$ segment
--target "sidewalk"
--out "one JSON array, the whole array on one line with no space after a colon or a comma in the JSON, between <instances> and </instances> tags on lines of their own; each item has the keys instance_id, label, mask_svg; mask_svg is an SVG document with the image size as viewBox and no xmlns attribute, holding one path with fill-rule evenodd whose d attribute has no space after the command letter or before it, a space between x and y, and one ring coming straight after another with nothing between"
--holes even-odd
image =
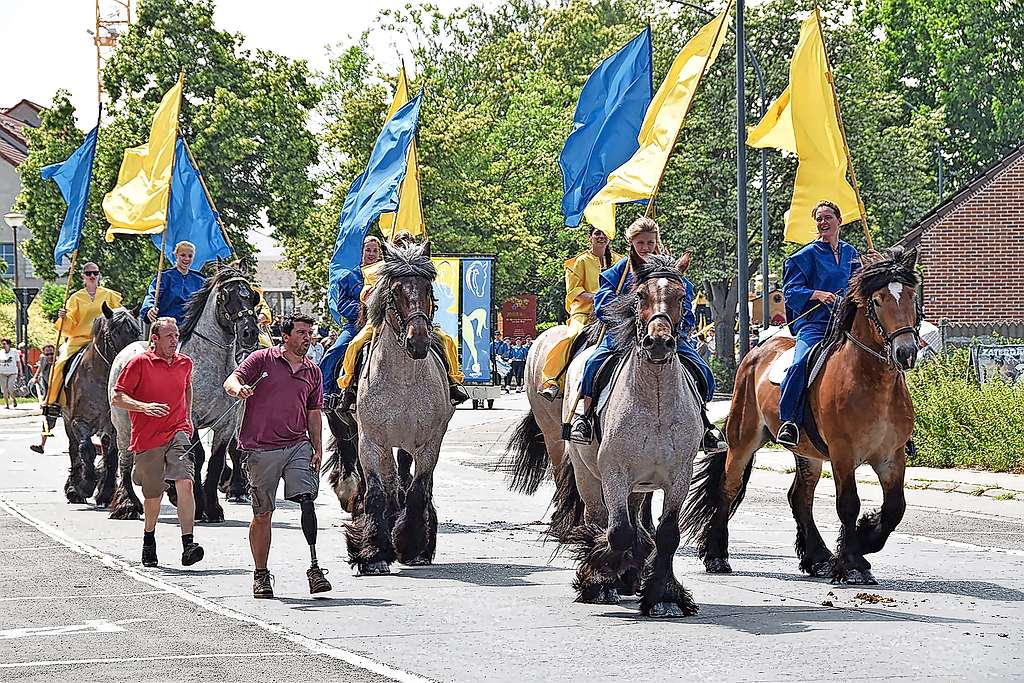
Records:
<instances>
[{"instance_id":1,"label":"sidewalk","mask_svg":"<svg viewBox=\"0 0 1024 683\"><path fill-rule=\"evenodd\" d=\"M36 416L41 415L41 410L38 403L32 402L30 403L21 403L13 409L0 408L0 420Z\"/></svg>"},{"instance_id":2,"label":"sidewalk","mask_svg":"<svg viewBox=\"0 0 1024 683\"><path fill-rule=\"evenodd\" d=\"M946 469L926 467L907 467L905 488L971 495L1000 500L1013 500L1024 502L1024 474L1014 474L962 469ZM788 474L795 471L793 455L787 450L767 447L759 450L755 458L755 469ZM714 423L723 420L728 413L731 401L714 401L709 404L709 417ZM878 486L877 479L867 466L863 466L858 472L857 483ZM823 465L823 477L832 478L830 462Z\"/></svg>"}]
</instances>

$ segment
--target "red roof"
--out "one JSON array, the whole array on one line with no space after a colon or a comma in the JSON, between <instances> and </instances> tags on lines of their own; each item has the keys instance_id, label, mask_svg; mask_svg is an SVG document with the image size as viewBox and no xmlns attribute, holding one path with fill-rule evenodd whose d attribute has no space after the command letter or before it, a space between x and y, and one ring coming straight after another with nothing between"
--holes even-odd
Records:
<instances>
[{"instance_id":1,"label":"red roof","mask_svg":"<svg viewBox=\"0 0 1024 683\"><path fill-rule=\"evenodd\" d=\"M23 131L27 124L19 120L9 116L5 113L0 113L0 126L2 126L22 141L27 142Z\"/></svg>"},{"instance_id":2,"label":"red roof","mask_svg":"<svg viewBox=\"0 0 1024 683\"><path fill-rule=\"evenodd\" d=\"M16 167L22 163L27 157L27 155L0 138L0 158L4 159Z\"/></svg>"}]
</instances>

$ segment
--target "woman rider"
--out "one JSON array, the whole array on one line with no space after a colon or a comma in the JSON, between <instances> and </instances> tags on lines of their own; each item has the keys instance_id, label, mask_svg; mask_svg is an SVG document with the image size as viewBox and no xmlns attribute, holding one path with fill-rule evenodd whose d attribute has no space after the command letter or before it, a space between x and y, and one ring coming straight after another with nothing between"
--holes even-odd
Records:
<instances>
[{"instance_id":1,"label":"woman rider","mask_svg":"<svg viewBox=\"0 0 1024 683\"><path fill-rule=\"evenodd\" d=\"M122 306L122 295L118 292L99 286L100 278L100 269L95 262L86 262L82 268L84 288L72 294L60 311L55 326L66 339L62 345L55 361L45 400L46 414L55 417L59 414L64 382L64 366L68 360L92 339L92 327L94 320L102 314L102 304L106 303L110 309Z\"/></svg>"},{"instance_id":2,"label":"woman rider","mask_svg":"<svg viewBox=\"0 0 1024 683\"><path fill-rule=\"evenodd\" d=\"M377 236L369 235L364 239L361 260L361 277L340 292L338 306L339 312L345 320L345 324L335 343L325 354L319 365L322 372L325 400L338 394L338 377L339 361L343 358L350 343L357 333L362 291L366 282L376 282L381 262L381 241Z\"/></svg>"},{"instance_id":3,"label":"woman rider","mask_svg":"<svg viewBox=\"0 0 1024 683\"><path fill-rule=\"evenodd\" d=\"M542 371L542 381L539 391L540 395L552 401L562 395L564 375L573 343L589 321L594 309L594 297L599 285L600 274L620 258L608 249L608 239L603 231L592 227L589 233L590 249L565 262L566 299L565 305L568 315L567 332L548 352Z\"/></svg>"},{"instance_id":4,"label":"woman rider","mask_svg":"<svg viewBox=\"0 0 1024 683\"><path fill-rule=\"evenodd\" d=\"M374 327L367 322L355 336L346 350L342 361L343 369L336 383L344 392L342 404L340 408L342 412L351 412L355 405L358 381L356 367L356 361L364 345L373 338ZM460 385L464 380L457 346L452 338L439 328L434 326L434 333L440 341L448 365L450 400L456 406L470 397ZM363 270L364 285L360 295L361 304L366 305L379 279L379 272L383 265L383 260L369 268ZM406 247L414 243L414 237L407 231L400 231L394 237L392 243L399 247Z\"/></svg>"},{"instance_id":5,"label":"woman rider","mask_svg":"<svg viewBox=\"0 0 1024 683\"><path fill-rule=\"evenodd\" d=\"M725 443L706 417L706 404L713 396L715 384L710 368L697 352L689 337L695 323L692 308L694 289L692 282L684 277L686 296L682 303L683 315L677 334L678 342L677 351L682 361L701 374L701 399L706 403L702 411L706 430L701 447L707 452L726 448ZM580 385L580 394L584 399L584 413L575 417L570 439L577 443L590 443L593 436L593 429L591 424L594 381L602 365L614 353L611 339L605 334L600 345L586 363ZM618 297L620 292L627 291L633 281L633 275L629 271L629 258L625 257L600 275L600 285L594 301L595 313L603 322L607 323L602 316L604 309ZM642 259L658 251L660 244L659 229L654 220L642 216L632 223L625 234L627 241Z\"/></svg>"},{"instance_id":6,"label":"woman rider","mask_svg":"<svg viewBox=\"0 0 1024 683\"><path fill-rule=\"evenodd\" d=\"M174 248L175 266L163 271L160 276L159 302L156 298L157 276L153 278L141 308L142 318L150 324L161 316L173 317L180 328L183 324L185 317L185 304L192 295L203 287L205 279L201 274L191 269L196 250L194 245L187 241L179 241Z\"/></svg>"},{"instance_id":7,"label":"woman rider","mask_svg":"<svg viewBox=\"0 0 1024 683\"><path fill-rule=\"evenodd\" d=\"M838 239L842 222L839 206L829 201L819 201L812 211L819 237L786 259L783 272L783 289L787 317L792 331L796 336L796 345L792 363L782 383L779 408L781 425L776 439L778 443L789 447L796 446L800 438L799 424L803 418L807 355L812 347L823 339L834 307L839 301L852 275L861 268L862 260L855 247ZM870 251L864 255L863 262L869 265L881 257L876 252Z\"/></svg>"}]
</instances>

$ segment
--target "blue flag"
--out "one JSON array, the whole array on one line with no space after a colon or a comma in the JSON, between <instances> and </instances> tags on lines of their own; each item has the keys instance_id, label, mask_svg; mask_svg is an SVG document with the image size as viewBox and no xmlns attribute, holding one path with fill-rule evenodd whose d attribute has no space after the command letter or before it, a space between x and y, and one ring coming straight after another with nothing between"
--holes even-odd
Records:
<instances>
[{"instance_id":1,"label":"blue flag","mask_svg":"<svg viewBox=\"0 0 1024 683\"><path fill-rule=\"evenodd\" d=\"M171 183L165 256L173 262L175 245L181 241L189 241L195 245L195 255L191 268L198 271L202 269L204 264L219 257L225 259L231 257L232 249L227 243L221 230L216 213L210 203L203 188L199 173L192 163L183 139L179 137L176 142L174 166ZM156 249L160 249L163 238L161 233L150 235Z\"/></svg>"},{"instance_id":2,"label":"blue flag","mask_svg":"<svg viewBox=\"0 0 1024 683\"><path fill-rule=\"evenodd\" d=\"M65 259L78 248L84 223L84 216L87 205L91 174L96 149L98 126L88 134L80 147L65 161L43 167L40 172L42 179L53 179L57 184L68 207L54 250L55 266L59 268L65 264Z\"/></svg>"},{"instance_id":3,"label":"blue flag","mask_svg":"<svg viewBox=\"0 0 1024 683\"><path fill-rule=\"evenodd\" d=\"M578 227L587 204L604 186L610 173L630 159L639 146L638 137L646 111L653 96L652 41L649 27L618 51L602 62L584 84L573 119L573 129L566 141L559 159L563 180L564 193L562 207L566 226Z\"/></svg>"},{"instance_id":4,"label":"blue flag","mask_svg":"<svg viewBox=\"0 0 1024 683\"><path fill-rule=\"evenodd\" d=\"M354 180L345 199L338 223L338 235L329 268L328 304L335 322L340 322L339 302L342 292L353 290L361 279L360 269L362 254L362 243L372 223L384 212L395 211L398 207L399 189L407 170L407 152L415 136L423 91L401 107L385 125L375 143L365 171Z\"/></svg>"}]
</instances>

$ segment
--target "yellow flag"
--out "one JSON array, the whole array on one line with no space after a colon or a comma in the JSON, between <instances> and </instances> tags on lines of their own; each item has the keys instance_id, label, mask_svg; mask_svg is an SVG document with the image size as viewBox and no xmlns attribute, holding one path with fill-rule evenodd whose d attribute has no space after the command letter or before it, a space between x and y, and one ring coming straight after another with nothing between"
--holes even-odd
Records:
<instances>
[{"instance_id":1,"label":"yellow flag","mask_svg":"<svg viewBox=\"0 0 1024 683\"><path fill-rule=\"evenodd\" d=\"M410 143L407 160L407 169L405 177L400 188L398 214L390 212L381 214L379 222L382 234L390 239L396 231L406 230L414 236L424 233L424 224L421 203L415 139ZM396 112L410 100L407 78L403 67L400 72L395 96L386 118L386 122L392 118Z\"/></svg>"},{"instance_id":2,"label":"yellow flag","mask_svg":"<svg viewBox=\"0 0 1024 683\"><path fill-rule=\"evenodd\" d=\"M773 104L762 121L748 133L747 144L753 147L771 147L798 154L799 162L790 209L786 214L785 241L806 244L817 238L817 228L810 211L817 202L828 199L839 206L844 223L856 220L860 215L858 197L847 179L848 167L846 149L836 110L834 96L817 8L802 23L800 37L790 66L790 85Z\"/></svg>"},{"instance_id":3,"label":"yellow flag","mask_svg":"<svg viewBox=\"0 0 1024 683\"><path fill-rule=\"evenodd\" d=\"M138 147L126 149L115 188L103 198L102 207L111 227L106 231L105 240L111 242L116 234L158 234L165 229L178 124L183 78L179 78L178 82L165 94L154 116L148 143Z\"/></svg>"},{"instance_id":4,"label":"yellow flag","mask_svg":"<svg viewBox=\"0 0 1024 683\"><path fill-rule=\"evenodd\" d=\"M726 38L729 7L701 29L678 54L647 110L638 138L640 146L630 159L611 173L605 186L589 203L585 210L586 220L612 239L615 234L614 204L652 198L684 119L688 112L700 80L705 71L715 60Z\"/></svg>"}]
</instances>

